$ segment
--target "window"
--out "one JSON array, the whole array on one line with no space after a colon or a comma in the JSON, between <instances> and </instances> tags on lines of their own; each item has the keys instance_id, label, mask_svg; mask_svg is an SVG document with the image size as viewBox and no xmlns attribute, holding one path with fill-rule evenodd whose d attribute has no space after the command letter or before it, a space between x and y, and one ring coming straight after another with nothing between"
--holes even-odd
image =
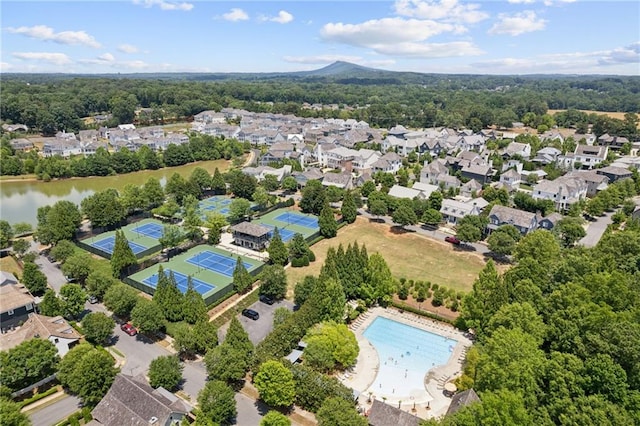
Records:
<instances>
[{"instance_id":1,"label":"window","mask_svg":"<svg viewBox=\"0 0 640 426\"><path fill-rule=\"evenodd\" d=\"M7 311L7 313L10 317L11 316L14 314L14 310L12 309L11 309Z\"/></svg>"}]
</instances>

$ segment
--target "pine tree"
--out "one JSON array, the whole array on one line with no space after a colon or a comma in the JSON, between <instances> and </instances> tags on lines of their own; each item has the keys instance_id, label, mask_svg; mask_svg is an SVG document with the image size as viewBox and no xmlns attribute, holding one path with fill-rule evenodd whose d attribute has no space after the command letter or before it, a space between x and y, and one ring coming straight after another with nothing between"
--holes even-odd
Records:
<instances>
[{"instance_id":1,"label":"pine tree","mask_svg":"<svg viewBox=\"0 0 640 426\"><path fill-rule=\"evenodd\" d=\"M170 284L169 279L165 273L162 265L159 265L157 278L156 283L156 287L153 296L153 300L160 306L164 306L166 297L168 293L168 288Z\"/></svg>"},{"instance_id":2,"label":"pine tree","mask_svg":"<svg viewBox=\"0 0 640 426\"><path fill-rule=\"evenodd\" d=\"M337 223L334 216L333 211L327 202L324 206L319 217L319 224L320 234L326 238L334 238L337 234Z\"/></svg>"},{"instance_id":3,"label":"pine tree","mask_svg":"<svg viewBox=\"0 0 640 426\"><path fill-rule=\"evenodd\" d=\"M217 194L225 194L226 192L226 183L223 176L218 169L219 168L215 168L214 173L212 178L211 189Z\"/></svg>"},{"instance_id":4,"label":"pine tree","mask_svg":"<svg viewBox=\"0 0 640 426\"><path fill-rule=\"evenodd\" d=\"M292 262L296 259L301 259L305 256L309 257L310 249L302 234L296 233L291 240L288 245L289 258Z\"/></svg>"},{"instance_id":5,"label":"pine tree","mask_svg":"<svg viewBox=\"0 0 640 426\"><path fill-rule=\"evenodd\" d=\"M136 264L137 260L131 248L128 243L128 241L124 234L124 232L120 230L115 232L115 238L114 247L110 262L113 276L119 279L121 275L128 267Z\"/></svg>"},{"instance_id":6,"label":"pine tree","mask_svg":"<svg viewBox=\"0 0 640 426\"><path fill-rule=\"evenodd\" d=\"M355 222L357 215L357 207L353 195L350 191L346 191L343 200L341 208L341 212L344 222L351 223Z\"/></svg>"},{"instance_id":7,"label":"pine tree","mask_svg":"<svg viewBox=\"0 0 640 426\"><path fill-rule=\"evenodd\" d=\"M276 227L273 232L273 236L270 240L268 249L269 257L272 263L283 266L287 264L289 255L288 250L281 238L278 228Z\"/></svg>"},{"instance_id":8,"label":"pine tree","mask_svg":"<svg viewBox=\"0 0 640 426\"><path fill-rule=\"evenodd\" d=\"M243 293L250 289L253 283L253 279L245 267L240 257L238 256L236 266L233 273L233 289L238 293Z\"/></svg>"},{"instance_id":9,"label":"pine tree","mask_svg":"<svg viewBox=\"0 0 640 426\"><path fill-rule=\"evenodd\" d=\"M169 274L169 284L166 290L166 296L163 301L165 305L160 305L163 310L166 319L172 322L176 322L183 319L183 311L184 297L181 291L178 289L176 280L172 270Z\"/></svg>"},{"instance_id":10,"label":"pine tree","mask_svg":"<svg viewBox=\"0 0 640 426\"><path fill-rule=\"evenodd\" d=\"M334 247L330 247L327 252L326 258L320 272L319 278L321 281L325 281L331 279L339 281L339 276L337 266L336 251Z\"/></svg>"},{"instance_id":11,"label":"pine tree","mask_svg":"<svg viewBox=\"0 0 640 426\"><path fill-rule=\"evenodd\" d=\"M187 291L184 295L182 314L184 320L190 324L194 324L201 320L207 320L207 307L202 297L194 288L191 276L189 276L187 285L188 285Z\"/></svg>"}]
</instances>

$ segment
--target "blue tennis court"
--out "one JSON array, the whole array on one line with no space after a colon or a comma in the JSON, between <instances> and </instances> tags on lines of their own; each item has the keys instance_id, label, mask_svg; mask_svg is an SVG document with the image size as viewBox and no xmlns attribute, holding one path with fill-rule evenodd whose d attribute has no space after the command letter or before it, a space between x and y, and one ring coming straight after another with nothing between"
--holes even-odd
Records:
<instances>
[{"instance_id":1,"label":"blue tennis court","mask_svg":"<svg viewBox=\"0 0 640 426\"><path fill-rule=\"evenodd\" d=\"M206 201L214 203L220 202L222 200L226 199L226 196L222 195L216 195L218 196L213 196L206 199Z\"/></svg>"},{"instance_id":2,"label":"blue tennis court","mask_svg":"<svg viewBox=\"0 0 640 426\"><path fill-rule=\"evenodd\" d=\"M210 251L203 251L186 260L187 262L229 277L232 277L237 263L237 259L233 257L229 257ZM249 270L252 266L250 263L243 262L245 269Z\"/></svg>"},{"instance_id":3,"label":"blue tennis court","mask_svg":"<svg viewBox=\"0 0 640 426\"><path fill-rule=\"evenodd\" d=\"M154 223L146 223L133 229L132 232L146 236L151 238L158 239L162 237L163 233L163 228L161 225Z\"/></svg>"},{"instance_id":4,"label":"blue tennis court","mask_svg":"<svg viewBox=\"0 0 640 426\"><path fill-rule=\"evenodd\" d=\"M216 287L212 285L205 282L192 277L191 281L194 288L199 294L203 295L212 290ZM178 288L183 294L187 292L188 286L188 276L173 270L173 274ZM143 284L144 283L154 288L156 288L158 281L158 275L157 273L143 280ZM172 271L169 269L165 269L164 272L167 278Z\"/></svg>"},{"instance_id":5,"label":"blue tennis court","mask_svg":"<svg viewBox=\"0 0 640 426\"><path fill-rule=\"evenodd\" d=\"M219 211L222 214L228 214L230 212L229 208L224 208Z\"/></svg>"},{"instance_id":6,"label":"blue tennis court","mask_svg":"<svg viewBox=\"0 0 640 426\"><path fill-rule=\"evenodd\" d=\"M207 211L211 211L216 210L217 207L213 205L202 205L200 206L203 210Z\"/></svg>"},{"instance_id":7,"label":"blue tennis court","mask_svg":"<svg viewBox=\"0 0 640 426\"><path fill-rule=\"evenodd\" d=\"M99 249L107 253L112 254L114 249L115 243L115 236L110 236L96 242L90 243L90 245ZM147 247L142 246L132 242L128 240L128 244L132 250L133 253L137 255L147 249Z\"/></svg>"},{"instance_id":8,"label":"blue tennis court","mask_svg":"<svg viewBox=\"0 0 640 426\"><path fill-rule=\"evenodd\" d=\"M298 225L309 228L314 229L318 228L318 219L287 212L275 217L275 220L286 223Z\"/></svg>"},{"instance_id":9,"label":"blue tennis court","mask_svg":"<svg viewBox=\"0 0 640 426\"><path fill-rule=\"evenodd\" d=\"M280 235L283 242L287 242L292 239L295 234L296 233L290 230L278 227L278 230ZM272 229L269 233L269 238L273 238L273 230L276 228L272 225L261 223L260 222L260 225Z\"/></svg>"}]
</instances>

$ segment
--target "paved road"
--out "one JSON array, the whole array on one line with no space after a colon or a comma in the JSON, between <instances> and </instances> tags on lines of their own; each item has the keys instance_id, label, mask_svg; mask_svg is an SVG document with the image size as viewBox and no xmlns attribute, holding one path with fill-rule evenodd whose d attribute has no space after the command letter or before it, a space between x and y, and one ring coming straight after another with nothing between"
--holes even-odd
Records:
<instances>
[{"instance_id":1,"label":"paved road","mask_svg":"<svg viewBox=\"0 0 640 426\"><path fill-rule=\"evenodd\" d=\"M258 426L262 418L268 411L268 407L261 403L239 392L235 395L237 414L235 424L241 426Z\"/></svg>"},{"instance_id":2,"label":"paved road","mask_svg":"<svg viewBox=\"0 0 640 426\"><path fill-rule=\"evenodd\" d=\"M54 403L35 410L29 413L29 417L33 425L34 426L51 426L63 420L75 412L80 408L80 400L74 396L67 395L63 398L58 400Z\"/></svg>"},{"instance_id":3,"label":"paved road","mask_svg":"<svg viewBox=\"0 0 640 426\"><path fill-rule=\"evenodd\" d=\"M592 222L589 222L588 227L586 231L586 236L577 243L586 247L594 247L599 241L602 236L608 225L612 223L611 217L615 212L607 212L596 220Z\"/></svg>"},{"instance_id":4,"label":"paved road","mask_svg":"<svg viewBox=\"0 0 640 426\"><path fill-rule=\"evenodd\" d=\"M259 344L273 329L273 322L275 310L280 307L284 307L293 312L294 304L287 300L281 300L271 305L258 301L248 307L258 312L260 316L258 320L253 320L239 314L236 316L249 336L249 340L255 345ZM218 336L220 342L224 341L230 322L228 322L218 329Z\"/></svg>"},{"instance_id":5,"label":"paved road","mask_svg":"<svg viewBox=\"0 0 640 426\"><path fill-rule=\"evenodd\" d=\"M67 282L63 274L56 263L52 263L44 256L41 255L36 257L35 263L39 266L41 271L47 276L47 280L50 287L57 293L59 293L61 287ZM37 252L38 250L39 243L33 241L30 249Z\"/></svg>"}]
</instances>

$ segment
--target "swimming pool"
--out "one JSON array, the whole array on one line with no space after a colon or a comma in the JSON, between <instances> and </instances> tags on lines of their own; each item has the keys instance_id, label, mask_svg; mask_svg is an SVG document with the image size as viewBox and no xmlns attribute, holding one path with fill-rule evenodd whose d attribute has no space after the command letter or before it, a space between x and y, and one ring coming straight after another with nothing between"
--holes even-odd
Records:
<instances>
[{"instance_id":1,"label":"swimming pool","mask_svg":"<svg viewBox=\"0 0 640 426\"><path fill-rule=\"evenodd\" d=\"M376 348L380 363L378 372L374 382L370 387L371 391L379 395L395 396L399 397L417 395L425 390L424 379L428 370L448 362L457 341L408 325L383 317L378 316L366 329L362 335Z\"/></svg>"}]
</instances>

